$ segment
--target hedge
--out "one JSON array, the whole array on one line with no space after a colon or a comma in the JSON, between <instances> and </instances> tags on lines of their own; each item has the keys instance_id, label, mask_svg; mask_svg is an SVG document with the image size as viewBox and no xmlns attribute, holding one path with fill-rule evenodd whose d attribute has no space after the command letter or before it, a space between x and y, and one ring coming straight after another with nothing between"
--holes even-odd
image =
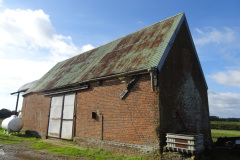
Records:
<instances>
[{"instance_id":1,"label":"hedge","mask_svg":"<svg viewBox=\"0 0 240 160\"><path fill-rule=\"evenodd\" d=\"M211 129L227 130L240 130L240 125L234 124L211 124Z\"/></svg>"}]
</instances>

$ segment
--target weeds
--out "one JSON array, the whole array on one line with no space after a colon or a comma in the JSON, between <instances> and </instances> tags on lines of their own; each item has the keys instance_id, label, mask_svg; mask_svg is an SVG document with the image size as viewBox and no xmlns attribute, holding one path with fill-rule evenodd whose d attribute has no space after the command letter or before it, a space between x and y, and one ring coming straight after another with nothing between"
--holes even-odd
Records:
<instances>
[{"instance_id":1,"label":"weeds","mask_svg":"<svg viewBox=\"0 0 240 160\"><path fill-rule=\"evenodd\" d=\"M19 143L23 141L36 141L40 139L37 138L28 136L24 134L16 134L12 133L11 135L4 134L4 130L2 129L0 129L0 142L3 144L12 144Z\"/></svg>"},{"instance_id":2,"label":"weeds","mask_svg":"<svg viewBox=\"0 0 240 160\"><path fill-rule=\"evenodd\" d=\"M101 149L91 149L91 150L87 148L83 149L77 148L76 147L62 146L52 145L54 144L38 141L41 139L33 137L25 135L26 134L14 134L8 135L4 134L4 130L2 129L0 129L0 143L3 144L13 144L20 143L24 141L29 141L36 142L32 144L31 148L38 150L45 150L45 151L58 154L72 158L83 157L87 159L96 160L105 160L109 159L120 160L143 160L143 159L136 157L126 157L119 155L111 154L110 152L104 151Z\"/></svg>"},{"instance_id":3,"label":"weeds","mask_svg":"<svg viewBox=\"0 0 240 160\"><path fill-rule=\"evenodd\" d=\"M32 148L39 149L43 149L49 152L56 153L66 156L75 158L78 157L83 157L88 159L101 160L113 159L116 160L143 160L143 159L136 157L125 157L118 155L111 154L110 152L104 151L101 149L89 149L87 148L83 149L72 147L60 146L52 145L51 143L41 142L37 142L32 145Z\"/></svg>"}]
</instances>

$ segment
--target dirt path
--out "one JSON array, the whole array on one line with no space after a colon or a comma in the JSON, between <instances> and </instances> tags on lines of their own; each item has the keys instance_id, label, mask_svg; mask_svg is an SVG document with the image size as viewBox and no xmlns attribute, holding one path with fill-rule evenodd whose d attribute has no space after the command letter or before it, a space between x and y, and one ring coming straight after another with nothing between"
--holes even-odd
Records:
<instances>
[{"instance_id":1,"label":"dirt path","mask_svg":"<svg viewBox=\"0 0 240 160\"><path fill-rule=\"evenodd\" d=\"M224 130L218 130L212 129L211 132L214 133L221 133L232 134L239 135L240 137L240 131L236 131Z\"/></svg>"},{"instance_id":2,"label":"dirt path","mask_svg":"<svg viewBox=\"0 0 240 160\"><path fill-rule=\"evenodd\" d=\"M0 143L0 159L3 160L57 160L55 159L60 160L86 160L83 158L71 158L59 155L60 154L50 153L43 150L38 150L32 149L28 146L35 142L25 142L13 144L5 145L7 144L1 144L1 141ZM58 143L55 141L47 141L49 142ZM63 142L59 142L62 144L60 145L65 145L61 143ZM64 144L67 145L67 143Z\"/></svg>"}]
</instances>

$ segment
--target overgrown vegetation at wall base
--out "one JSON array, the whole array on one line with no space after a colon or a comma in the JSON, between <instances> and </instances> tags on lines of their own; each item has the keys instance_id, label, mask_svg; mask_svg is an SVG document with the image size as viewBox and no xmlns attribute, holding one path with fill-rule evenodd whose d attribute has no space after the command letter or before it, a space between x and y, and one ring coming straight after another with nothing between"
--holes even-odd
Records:
<instances>
[{"instance_id":1,"label":"overgrown vegetation at wall base","mask_svg":"<svg viewBox=\"0 0 240 160\"><path fill-rule=\"evenodd\" d=\"M4 134L4 130L1 128L1 124L0 127L0 143L3 144L12 144L19 143L23 141L36 141L40 139L37 138L28 136L24 134L23 135L19 134L12 134L10 135Z\"/></svg>"},{"instance_id":2,"label":"overgrown vegetation at wall base","mask_svg":"<svg viewBox=\"0 0 240 160\"><path fill-rule=\"evenodd\" d=\"M211 129L227 130L239 130L240 132L240 122L235 122L219 121L211 121Z\"/></svg>"},{"instance_id":3,"label":"overgrown vegetation at wall base","mask_svg":"<svg viewBox=\"0 0 240 160\"><path fill-rule=\"evenodd\" d=\"M106 159L112 160L110 159L119 160L144 160L144 159L136 157L125 157L118 155L111 154L110 152L104 151L101 149L91 149L91 150L87 148L83 149L77 148L76 147L60 146L53 145L49 143L43 142L37 142L32 145L32 148L39 149L43 149L49 152L56 153L66 156L70 157L74 157L74 158L78 157L82 157L93 160L108 160Z\"/></svg>"},{"instance_id":4,"label":"overgrown vegetation at wall base","mask_svg":"<svg viewBox=\"0 0 240 160\"><path fill-rule=\"evenodd\" d=\"M9 145L13 145L19 143L30 141L34 144L32 144L31 148L38 150L44 150L47 152L55 153L64 156L72 158L77 158L79 157L94 160L113 160L111 159L118 160L145 160L145 159L137 157L123 157L125 156L111 154L110 152L104 151L101 149L87 149L89 148L81 149L76 147L60 146L52 145L51 143L41 142L39 138L31 137L24 134L12 134L10 135L4 134L4 130L2 129L0 124L0 144Z\"/></svg>"}]
</instances>

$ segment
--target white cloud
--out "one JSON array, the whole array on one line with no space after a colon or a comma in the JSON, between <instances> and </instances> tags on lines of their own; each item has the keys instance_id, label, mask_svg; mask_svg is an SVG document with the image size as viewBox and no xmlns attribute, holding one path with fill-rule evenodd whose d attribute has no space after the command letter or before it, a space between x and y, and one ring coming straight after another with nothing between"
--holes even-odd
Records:
<instances>
[{"instance_id":1,"label":"white cloud","mask_svg":"<svg viewBox=\"0 0 240 160\"><path fill-rule=\"evenodd\" d=\"M0 69L0 109L4 107L12 110L15 108L16 98L15 96L11 96L10 93L17 91L22 85L40 78L58 62L78 54L94 48L90 43L81 47L75 46L70 36L65 36L56 33L49 17L43 10L24 10L18 9L14 10L6 9L0 13ZM18 106L21 106L20 102ZM2 1L0 0L0 5Z\"/></svg>"},{"instance_id":2,"label":"white cloud","mask_svg":"<svg viewBox=\"0 0 240 160\"><path fill-rule=\"evenodd\" d=\"M68 36L64 36L56 34L54 29L49 18L49 15L45 14L42 10L22 10L20 9L14 10L7 9L0 13L0 48L15 46L13 47L25 47L31 50L36 48L47 49L51 51L49 52L53 54L55 53L59 54L72 55L79 53L79 49L72 43L72 39Z\"/></svg>"},{"instance_id":3,"label":"white cloud","mask_svg":"<svg viewBox=\"0 0 240 160\"><path fill-rule=\"evenodd\" d=\"M230 70L223 72L219 72L215 74L208 76L210 78L217 82L217 83L226 85L231 86L232 86L240 88L240 70Z\"/></svg>"},{"instance_id":4,"label":"white cloud","mask_svg":"<svg viewBox=\"0 0 240 160\"><path fill-rule=\"evenodd\" d=\"M230 117L234 117L239 118L240 116L240 94L236 93L230 93L232 92L224 93L219 93L210 91L209 93L208 91L209 105L210 111L210 115L213 115L225 118Z\"/></svg>"},{"instance_id":5,"label":"white cloud","mask_svg":"<svg viewBox=\"0 0 240 160\"><path fill-rule=\"evenodd\" d=\"M5 53L1 51L0 52L0 56L3 56Z\"/></svg>"},{"instance_id":6,"label":"white cloud","mask_svg":"<svg viewBox=\"0 0 240 160\"><path fill-rule=\"evenodd\" d=\"M204 45L210 43L214 43L218 44L223 43L230 43L236 39L235 35L235 31L233 29L225 27L223 30L220 30L216 28L210 27L212 28L209 28L202 30L198 28L197 28L194 30L198 33L197 38L195 36L194 41L196 45Z\"/></svg>"},{"instance_id":7,"label":"white cloud","mask_svg":"<svg viewBox=\"0 0 240 160\"><path fill-rule=\"evenodd\" d=\"M85 52L94 48L95 47L90 44L87 44L81 47L81 52Z\"/></svg>"},{"instance_id":8,"label":"white cloud","mask_svg":"<svg viewBox=\"0 0 240 160\"><path fill-rule=\"evenodd\" d=\"M1 67L0 74L0 108L4 107L10 109L15 109L16 97L10 95L10 93L15 92L23 85L34 80L36 80L40 78L54 65L54 62L48 61L38 61L19 59L20 60L14 59L0 59L0 69ZM21 106L21 103L19 103L19 106Z\"/></svg>"}]
</instances>

